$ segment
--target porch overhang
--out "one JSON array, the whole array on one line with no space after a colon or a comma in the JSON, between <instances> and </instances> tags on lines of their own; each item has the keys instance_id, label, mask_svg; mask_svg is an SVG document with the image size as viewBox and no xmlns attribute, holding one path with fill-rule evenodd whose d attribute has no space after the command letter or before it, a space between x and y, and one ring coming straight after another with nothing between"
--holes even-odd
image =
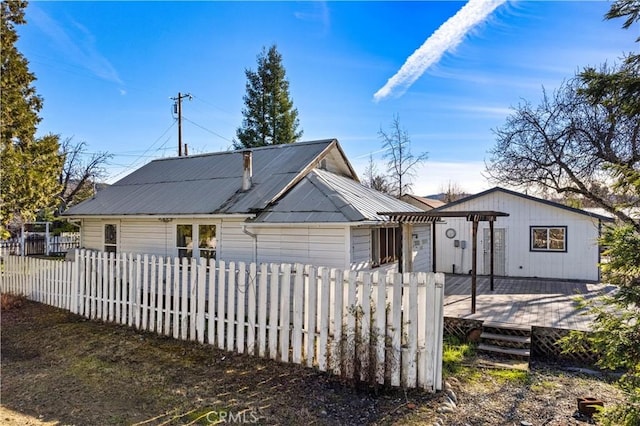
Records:
<instances>
[{"instance_id":1,"label":"porch overhang","mask_svg":"<svg viewBox=\"0 0 640 426\"><path fill-rule=\"evenodd\" d=\"M467 221L472 222L472 265L471 276L472 280L471 291L471 313L475 313L476 309L477 277L477 232L479 222L489 222L490 230L490 287L493 292L494 288L494 223L498 217L505 217L510 215L505 212L485 210L474 211L434 211L412 212L378 212L379 215L388 217L390 222L397 222L400 226L403 224L418 224L442 222L442 218L453 217L465 217ZM435 228L432 231L432 251L433 273L436 269L435 259L436 249L436 237ZM399 254L401 257L403 241L400 240ZM401 268L402 260L399 263L399 272L402 272Z\"/></svg>"}]
</instances>

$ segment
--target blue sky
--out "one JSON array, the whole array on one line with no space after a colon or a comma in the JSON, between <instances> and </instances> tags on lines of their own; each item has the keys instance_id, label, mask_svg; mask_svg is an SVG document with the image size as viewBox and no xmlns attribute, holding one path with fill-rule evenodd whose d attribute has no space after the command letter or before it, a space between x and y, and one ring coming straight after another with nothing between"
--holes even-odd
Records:
<instances>
[{"instance_id":1,"label":"blue sky","mask_svg":"<svg viewBox=\"0 0 640 426\"><path fill-rule=\"evenodd\" d=\"M294 105L298 108L304 140L337 138L357 171L362 175L370 153L384 170L378 130L389 126L395 114L411 137L413 153L430 153L413 184L417 195L435 194L449 181L472 193L494 186L482 177L487 152L496 142L491 130L503 124L512 107L524 100L539 102L543 86L551 91L583 66L616 62L623 52L637 50L638 29L621 30L621 20L605 21L603 17L611 3L599 1L564 2L473 0L472 4L451 1L373 2L31 2L26 10L27 25L19 26L19 46L37 77L36 88L44 100L39 133L53 133L87 143L89 152L106 151L115 154L108 167L110 183L155 158L177 155L177 128L170 98L179 92L192 94L194 99L183 103L183 139L192 154L227 150L242 119L245 68L256 69L256 57L264 46L276 44L283 57ZM424 44L424 55L411 66L415 75L383 90L414 52ZM468 14L451 19L465 6Z\"/></svg>"}]
</instances>

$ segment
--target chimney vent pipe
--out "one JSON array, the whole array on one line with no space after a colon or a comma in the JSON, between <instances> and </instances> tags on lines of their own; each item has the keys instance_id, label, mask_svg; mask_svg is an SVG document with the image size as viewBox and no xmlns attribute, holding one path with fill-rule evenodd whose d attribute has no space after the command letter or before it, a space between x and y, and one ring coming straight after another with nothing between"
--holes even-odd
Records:
<instances>
[{"instance_id":1,"label":"chimney vent pipe","mask_svg":"<svg viewBox=\"0 0 640 426\"><path fill-rule=\"evenodd\" d=\"M242 152L243 156L243 166L242 187L242 191L246 191L250 189L252 185L252 151L247 150Z\"/></svg>"}]
</instances>

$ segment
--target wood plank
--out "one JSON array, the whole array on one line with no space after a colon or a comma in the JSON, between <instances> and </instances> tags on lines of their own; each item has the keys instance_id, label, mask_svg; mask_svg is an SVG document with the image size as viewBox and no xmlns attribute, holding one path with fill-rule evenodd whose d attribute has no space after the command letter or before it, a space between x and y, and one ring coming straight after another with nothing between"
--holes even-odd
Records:
<instances>
[{"instance_id":1,"label":"wood plank","mask_svg":"<svg viewBox=\"0 0 640 426\"><path fill-rule=\"evenodd\" d=\"M330 271L324 267L318 268L320 276L320 290L319 301L320 305L319 318L319 329L320 335L318 345L318 369L321 371L327 371L327 351L329 328L329 315L330 293Z\"/></svg>"},{"instance_id":2,"label":"wood plank","mask_svg":"<svg viewBox=\"0 0 640 426\"><path fill-rule=\"evenodd\" d=\"M248 294L247 274L245 262L238 262L237 297L237 326L236 330L237 342L236 346L238 353L245 353L245 338L246 334L245 329L245 314L246 298Z\"/></svg>"},{"instance_id":3,"label":"wood plank","mask_svg":"<svg viewBox=\"0 0 640 426\"><path fill-rule=\"evenodd\" d=\"M208 286L207 316L207 343L213 346L215 342L216 317L215 310L216 282L216 272L217 262L214 261L209 263L207 271Z\"/></svg>"},{"instance_id":4,"label":"wood plank","mask_svg":"<svg viewBox=\"0 0 640 426\"><path fill-rule=\"evenodd\" d=\"M369 376L370 352L371 322L371 308L373 301L371 295L372 288L371 281L371 273L365 273L361 272L358 277L358 281L362 282L361 298L360 303L362 310L362 315L360 321L360 334L359 343L356 348L356 352L360 357L360 380L364 382L368 381L373 382L373 378Z\"/></svg>"},{"instance_id":5,"label":"wood plank","mask_svg":"<svg viewBox=\"0 0 640 426\"><path fill-rule=\"evenodd\" d=\"M344 284L344 272L337 269L333 271L335 275L334 284L334 299L332 305L334 309L332 318L333 322L333 339L331 347L332 351L330 358L330 368L333 374L340 376L342 372L341 368L342 360L343 328Z\"/></svg>"},{"instance_id":6,"label":"wood plank","mask_svg":"<svg viewBox=\"0 0 640 426\"><path fill-rule=\"evenodd\" d=\"M229 267L227 293L227 308L226 312L227 316L226 329L226 351L233 351L235 344L235 307L237 295L236 292L236 266L235 262L229 262Z\"/></svg>"},{"instance_id":7,"label":"wood plank","mask_svg":"<svg viewBox=\"0 0 640 426\"><path fill-rule=\"evenodd\" d=\"M278 264L274 263L270 265L269 294L268 332L268 337L269 357L274 360L277 359L278 349L278 321L279 297L280 275L279 277L280 269Z\"/></svg>"},{"instance_id":8,"label":"wood plank","mask_svg":"<svg viewBox=\"0 0 640 426\"><path fill-rule=\"evenodd\" d=\"M291 295L290 291L291 281L291 264L284 264L282 267L281 294L280 298L279 329L279 334L280 346L279 350L280 354L280 360L283 362L289 362L289 355L290 333L291 323L290 319L291 301Z\"/></svg>"},{"instance_id":9,"label":"wood plank","mask_svg":"<svg viewBox=\"0 0 640 426\"><path fill-rule=\"evenodd\" d=\"M316 354L317 314L318 300L317 271L315 267L309 266L307 269L307 286L305 294L306 295L305 312L306 317L305 322L306 331L305 352L306 365L309 367L313 367L314 363L317 359Z\"/></svg>"},{"instance_id":10,"label":"wood plank","mask_svg":"<svg viewBox=\"0 0 640 426\"><path fill-rule=\"evenodd\" d=\"M255 345L256 323L256 303L257 291L256 287L257 279L257 266L255 263L251 263L249 267L249 272L247 288L248 299L247 314L247 352L251 355L255 355Z\"/></svg>"},{"instance_id":11,"label":"wood plank","mask_svg":"<svg viewBox=\"0 0 640 426\"><path fill-rule=\"evenodd\" d=\"M391 274L393 293L391 304L392 330L392 340L391 344L393 353L393 361L391 367L391 386L400 386L401 356L402 351L401 346L402 320L402 275L398 273Z\"/></svg>"},{"instance_id":12,"label":"wood plank","mask_svg":"<svg viewBox=\"0 0 640 426\"><path fill-rule=\"evenodd\" d=\"M293 321L292 344L292 362L298 364L302 363L303 344L302 333L304 316L303 318L304 292L304 266L301 263L295 264L295 270L293 296Z\"/></svg>"},{"instance_id":13,"label":"wood plank","mask_svg":"<svg viewBox=\"0 0 640 426\"><path fill-rule=\"evenodd\" d=\"M197 324L198 287L197 283L198 265L198 259L192 257L190 261L189 280L189 298L188 302L189 310L189 339L193 341L197 340L196 330Z\"/></svg>"},{"instance_id":14,"label":"wood plank","mask_svg":"<svg viewBox=\"0 0 640 426\"><path fill-rule=\"evenodd\" d=\"M180 284L180 312L179 316L180 332L180 340L187 340L188 326L188 313L189 294L188 290L189 278L189 258L183 257L181 261L181 266L180 273L181 277Z\"/></svg>"},{"instance_id":15,"label":"wood plank","mask_svg":"<svg viewBox=\"0 0 640 426\"><path fill-rule=\"evenodd\" d=\"M386 277L381 275L376 271L373 275L373 284L376 289L376 306L374 326L373 332L376 339L376 365L374 366L376 374L376 381L380 384L384 384L385 376L385 349L386 327L386 304L387 300L386 295Z\"/></svg>"},{"instance_id":16,"label":"wood plank","mask_svg":"<svg viewBox=\"0 0 640 426\"><path fill-rule=\"evenodd\" d=\"M216 325L217 337L217 346L220 350L225 348L225 322L226 318L225 309L226 285L226 265L224 261L220 260L218 264L217 297L217 306L216 317L217 321Z\"/></svg>"},{"instance_id":17,"label":"wood plank","mask_svg":"<svg viewBox=\"0 0 640 426\"><path fill-rule=\"evenodd\" d=\"M258 296L258 354L260 357L264 357L266 353L267 319L267 296L268 268L266 264L261 264L260 267L259 281Z\"/></svg>"}]
</instances>

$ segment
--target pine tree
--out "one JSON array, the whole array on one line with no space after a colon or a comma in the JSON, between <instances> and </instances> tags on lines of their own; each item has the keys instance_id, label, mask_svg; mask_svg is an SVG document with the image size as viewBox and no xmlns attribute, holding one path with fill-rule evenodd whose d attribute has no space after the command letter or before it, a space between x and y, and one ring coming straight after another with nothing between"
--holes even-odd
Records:
<instances>
[{"instance_id":1,"label":"pine tree","mask_svg":"<svg viewBox=\"0 0 640 426\"><path fill-rule=\"evenodd\" d=\"M0 121L0 236L6 236L7 226L11 223L32 220L39 210L49 205L58 190L57 178L62 162L58 153L59 145L57 136L49 135L42 138L35 138L36 129L40 119L38 113L42 106L42 98L38 96L32 84L36 79L34 74L29 71L27 59L15 47L18 37L14 25L25 24L24 13L27 1L2 1L1 6L0 45L0 56L2 61L0 75L2 99Z\"/></svg>"},{"instance_id":2,"label":"pine tree","mask_svg":"<svg viewBox=\"0 0 640 426\"><path fill-rule=\"evenodd\" d=\"M255 72L249 69L245 70L247 81L244 99L243 119L242 126L238 128L236 134L238 140L234 140L234 148L239 149L278 144L292 143L300 139L303 132L299 129L298 111L294 106L289 94L289 83L286 77L285 69L282 64L282 57L274 44L268 51L264 48L257 58L258 67Z\"/></svg>"}]
</instances>

